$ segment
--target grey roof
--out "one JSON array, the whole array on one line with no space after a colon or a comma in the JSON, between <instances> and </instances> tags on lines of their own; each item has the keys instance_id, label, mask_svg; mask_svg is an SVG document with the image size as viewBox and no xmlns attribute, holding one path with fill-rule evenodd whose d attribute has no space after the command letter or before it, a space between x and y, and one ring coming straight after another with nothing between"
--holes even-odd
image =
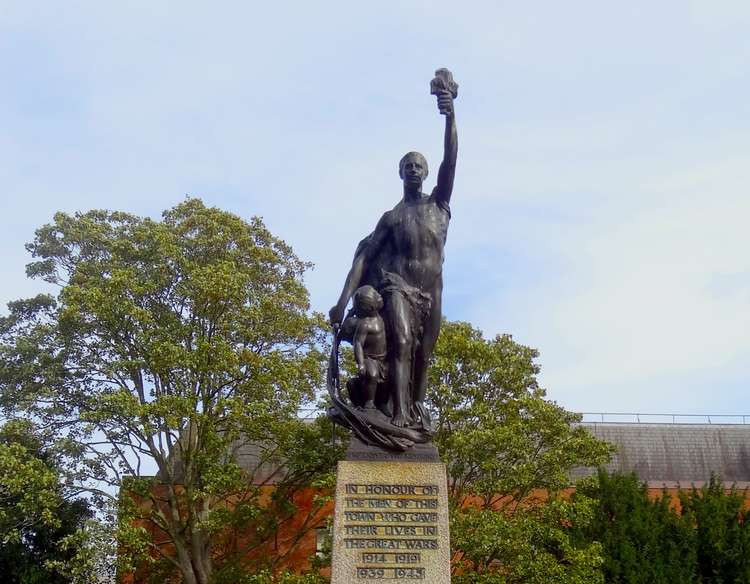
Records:
<instances>
[{"instance_id":1,"label":"grey roof","mask_svg":"<svg viewBox=\"0 0 750 584\"><path fill-rule=\"evenodd\" d=\"M263 445L246 440L237 440L230 446L231 454L242 469L248 473L254 485L270 485L276 483L284 474L284 466L273 454L269 449ZM171 462L175 473L175 480L179 483L182 479L182 463L176 450ZM158 472L157 479L162 475Z\"/></svg>"},{"instance_id":2,"label":"grey roof","mask_svg":"<svg viewBox=\"0 0 750 584\"><path fill-rule=\"evenodd\" d=\"M581 424L597 437L614 445L616 450L611 462L604 467L611 472L635 473L651 487L681 487L700 486L709 480L712 473L719 475L727 485L735 485L739 488L750 488L750 424L608 423L585 422ZM259 445L245 441L235 444L234 454L240 466L250 473L256 484L273 484L284 472L283 465L272 458L268 460L263 448ZM592 468L575 468L571 473L571 479L575 480L595 472Z\"/></svg>"},{"instance_id":3,"label":"grey roof","mask_svg":"<svg viewBox=\"0 0 750 584\"><path fill-rule=\"evenodd\" d=\"M713 473L719 475L727 485L735 484L739 488L750 487L750 424L668 424L646 423L582 423L588 430L597 437L614 445L617 451L606 468L610 471L635 472L641 480L655 487L688 487L692 484L699 486L708 481ZM571 478L576 479L594 470L578 468L571 473Z\"/></svg>"},{"instance_id":4,"label":"grey roof","mask_svg":"<svg viewBox=\"0 0 750 584\"><path fill-rule=\"evenodd\" d=\"M253 484L259 485L266 484L275 484L285 473L283 465L279 460L269 456L262 445L246 441L236 444L235 457L240 467L247 472L252 479Z\"/></svg>"}]
</instances>

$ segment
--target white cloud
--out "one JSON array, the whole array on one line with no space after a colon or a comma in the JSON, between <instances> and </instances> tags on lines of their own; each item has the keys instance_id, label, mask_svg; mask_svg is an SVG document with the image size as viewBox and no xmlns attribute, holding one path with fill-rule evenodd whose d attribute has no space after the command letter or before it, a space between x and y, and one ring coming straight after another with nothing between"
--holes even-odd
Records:
<instances>
[{"instance_id":1,"label":"white cloud","mask_svg":"<svg viewBox=\"0 0 750 584\"><path fill-rule=\"evenodd\" d=\"M451 66L461 86L458 102L460 153L446 261L446 314L470 320L490 333L505 331L542 350L543 378L554 398L579 409L663 409L686 403L712 409L705 397L725 386L723 409L744 409L738 388L748 381L740 365L748 356L749 260L747 237L750 110L748 74L750 7L744 2L634 2L616 5L590 1L523 4L423 2L370 5L346 3L247 4L228 2L209 7L196 3L67 4L41 11L28 3L10 3L0 18L0 73L7 89L0 96L0 156L5 214L0 215L0 244L4 250L2 301L32 293L36 286L23 280L23 244L55 211L110 207L154 216L189 193L245 216L258 214L303 257L318 264L308 278L315 309L326 310L338 294L357 242L401 195L395 167L402 152L417 148L429 157L434 182L440 154L441 120L426 89L434 67Z\"/></svg>"},{"instance_id":2,"label":"white cloud","mask_svg":"<svg viewBox=\"0 0 750 584\"><path fill-rule=\"evenodd\" d=\"M642 185L640 191L627 193L637 201L624 205L618 201L599 207L592 216L565 233L553 231L550 240L539 244L537 254L556 254L555 261L562 267L503 301L503 306L513 306L522 314L513 318L525 341L543 348L544 379L555 398L577 407L613 408L615 403L627 409L675 411L706 400L709 391L720 391L719 387L685 387L684 377L716 371L716 384L721 386L724 369L738 360L750 358L750 260L747 225L750 209L746 186L750 177L750 157L704 165ZM627 395L606 394L609 387L629 387ZM490 330L504 330L502 317L490 320ZM484 305L493 301L485 295Z\"/></svg>"}]
</instances>

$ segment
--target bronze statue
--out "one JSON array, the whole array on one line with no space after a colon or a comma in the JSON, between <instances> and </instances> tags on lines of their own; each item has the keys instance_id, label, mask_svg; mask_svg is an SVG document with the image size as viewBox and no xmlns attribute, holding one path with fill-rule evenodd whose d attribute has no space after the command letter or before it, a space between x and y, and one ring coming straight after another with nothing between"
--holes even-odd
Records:
<instances>
[{"instance_id":1,"label":"bronze statue","mask_svg":"<svg viewBox=\"0 0 750 584\"><path fill-rule=\"evenodd\" d=\"M350 428L365 442L391 449L404 450L416 442L428 442L433 432L429 413L424 404L427 384L427 368L441 325L442 269L457 155L457 138L454 105L458 87L448 69L439 69L431 83L431 93L436 95L439 112L445 116L444 156L438 172L437 184L430 195L422 193L422 185L428 173L427 161L419 152L408 152L399 162L399 174L403 182L403 198L393 209L384 213L372 233L360 241L338 302L330 311L330 319L335 331L334 347L329 373L329 388L333 401L331 416L338 422ZM381 316L385 327L386 359L366 355L361 345L369 337L372 344L378 344L373 333L358 332L363 326L356 319L375 319L372 308L374 293L382 298ZM342 339L354 343L360 374L347 384L350 404L343 399L338 386L338 344ZM348 318L344 320L345 308L355 292L370 297L370 301L357 301ZM370 322L369 329L377 329L376 322Z\"/></svg>"}]
</instances>

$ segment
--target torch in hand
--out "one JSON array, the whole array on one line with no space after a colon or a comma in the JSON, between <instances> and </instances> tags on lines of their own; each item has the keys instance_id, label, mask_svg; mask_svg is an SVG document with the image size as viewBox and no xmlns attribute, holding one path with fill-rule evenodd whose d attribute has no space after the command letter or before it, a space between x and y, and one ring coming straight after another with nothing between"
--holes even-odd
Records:
<instances>
[{"instance_id":1,"label":"torch in hand","mask_svg":"<svg viewBox=\"0 0 750 584\"><path fill-rule=\"evenodd\" d=\"M443 115L448 115L452 113L452 102L457 96L458 85L453 79L452 73L447 68L441 68L435 71L435 76L430 83L431 94L437 96L439 112Z\"/></svg>"}]
</instances>

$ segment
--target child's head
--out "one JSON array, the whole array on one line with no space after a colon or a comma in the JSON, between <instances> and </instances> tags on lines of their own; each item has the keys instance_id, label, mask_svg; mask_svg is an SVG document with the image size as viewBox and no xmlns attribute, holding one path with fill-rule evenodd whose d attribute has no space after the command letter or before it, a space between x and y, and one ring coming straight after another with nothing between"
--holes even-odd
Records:
<instances>
[{"instance_id":1,"label":"child's head","mask_svg":"<svg viewBox=\"0 0 750 584\"><path fill-rule=\"evenodd\" d=\"M358 315L365 316L371 316L377 314L383 306L383 301L382 297L375 288L369 285L365 285L357 289L354 294L353 303L355 311Z\"/></svg>"}]
</instances>

